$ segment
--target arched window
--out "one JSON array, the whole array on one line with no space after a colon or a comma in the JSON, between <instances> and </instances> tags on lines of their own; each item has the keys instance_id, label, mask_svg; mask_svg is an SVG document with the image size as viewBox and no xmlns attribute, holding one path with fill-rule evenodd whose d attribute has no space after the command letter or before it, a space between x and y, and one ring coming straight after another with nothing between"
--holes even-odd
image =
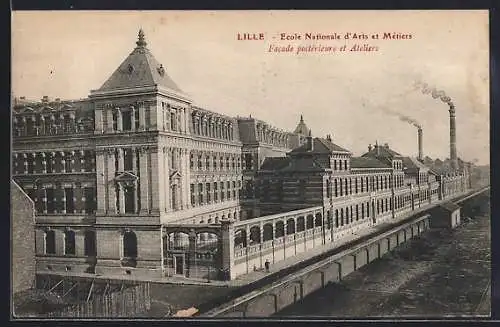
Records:
<instances>
[{"instance_id":1,"label":"arched window","mask_svg":"<svg viewBox=\"0 0 500 327\"><path fill-rule=\"evenodd\" d=\"M52 230L50 230L45 233L45 253L48 254L55 254L55 232Z\"/></svg>"},{"instance_id":2,"label":"arched window","mask_svg":"<svg viewBox=\"0 0 500 327\"><path fill-rule=\"evenodd\" d=\"M271 224L267 224L263 226L263 239L264 243L266 241L273 240L274 236L273 225Z\"/></svg>"},{"instance_id":3,"label":"arched window","mask_svg":"<svg viewBox=\"0 0 500 327\"><path fill-rule=\"evenodd\" d=\"M283 237L284 235L285 228L284 226L284 222L282 221L277 221L275 225L275 236L276 238Z\"/></svg>"},{"instance_id":4,"label":"arched window","mask_svg":"<svg viewBox=\"0 0 500 327\"><path fill-rule=\"evenodd\" d=\"M306 228L308 229L312 229L314 226L314 217L312 215L308 215L310 216L307 216L306 224Z\"/></svg>"},{"instance_id":5,"label":"arched window","mask_svg":"<svg viewBox=\"0 0 500 327\"><path fill-rule=\"evenodd\" d=\"M314 226L317 227L322 226L322 218L321 214L318 213L315 217Z\"/></svg>"},{"instance_id":6,"label":"arched window","mask_svg":"<svg viewBox=\"0 0 500 327\"><path fill-rule=\"evenodd\" d=\"M95 232L93 231L85 231L84 242L84 255L87 256L95 256L96 254L96 241Z\"/></svg>"},{"instance_id":7,"label":"arched window","mask_svg":"<svg viewBox=\"0 0 500 327\"><path fill-rule=\"evenodd\" d=\"M138 254L137 247L137 238L135 233L131 231L128 231L123 234L123 256L126 257L133 258L137 257L137 252Z\"/></svg>"},{"instance_id":8,"label":"arched window","mask_svg":"<svg viewBox=\"0 0 500 327\"><path fill-rule=\"evenodd\" d=\"M65 244L65 255L75 255L75 232L70 230L69 230L65 232L65 240L64 238Z\"/></svg>"},{"instance_id":9,"label":"arched window","mask_svg":"<svg viewBox=\"0 0 500 327\"><path fill-rule=\"evenodd\" d=\"M303 216L302 216L298 218L296 224L296 231L299 232L303 232L305 229L305 220Z\"/></svg>"},{"instance_id":10,"label":"arched window","mask_svg":"<svg viewBox=\"0 0 500 327\"><path fill-rule=\"evenodd\" d=\"M292 217L291 219L288 219L286 225L286 231L287 235L289 235L295 233L295 221Z\"/></svg>"},{"instance_id":11,"label":"arched window","mask_svg":"<svg viewBox=\"0 0 500 327\"><path fill-rule=\"evenodd\" d=\"M260 243L261 241L261 234L260 227L256 226L254 226L250 228L250 239L251 243Z\"/></svg>"}]
</instances>

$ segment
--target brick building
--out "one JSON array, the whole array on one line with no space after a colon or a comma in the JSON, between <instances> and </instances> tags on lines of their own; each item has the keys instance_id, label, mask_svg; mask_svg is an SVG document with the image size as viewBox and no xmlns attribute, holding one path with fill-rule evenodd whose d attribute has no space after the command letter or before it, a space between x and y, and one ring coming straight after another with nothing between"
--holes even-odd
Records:
<instances>
[{"instance_id":1,"label":"brick building","mask_svg":"<svg viewBox=\"0 0 500 327\"><path fill-rule=\"evenodd\" d=\"M337 235L385 221L430 201L437 193L449 196L466 189L466 172L435 174L420 162L404 157L385 146L377 145L361 157L353 157L351 152L333 143L331 137L314 139L302 116L294 132L284 131L255 118L230 117L196 106L172 79L147 47L144 33L140 31L136 46L100 88L91 91L87 99L66 101L44 97L41 101L15 100L13 111L13 178L35 203L36 271L66 271L114 276L119 275L147 276L196 275L195 271L189 268L212 256L215 270L228 265L233 252L234 237L225 221L244 221L270 214L321 206L324 213L314 211L320 221L325 216ZM207 250L191 256L185 254L188 248L192 252ZM207 246L211 243L217 243L212 252Z\"/></svg>"},{"instance_id":2,"label":"brick building","mask_svg":"<svg viewBox=\"0 0 500 327\"><path fill-rule=\"evenodd\" d=\"M162 275L163 225L167 223L217 223L223 218L237 219L256 215L254 202L241 203L240 198L244 174L251 177L266 156L284 154L300 142L301 136L278 129L257 119L230 117L195 106L192 101L175 83L147 47L144 33L140 30L137 45L100 88L91 91L87 99L66 101L45 97L40 101L30 101L24 98L16 99L13 110L13 177L34 201L37 214L36 224L37 270L72 271L106 274L123 273L125 267L135 268L134 272Z\"/></svg>"},{"instance_id":3,"label":"brick building","mask_svg":"<svg viewBox=\"0 0 500 327\"><path fill-rule=\"evenodd\" d=\"M12 252L11 256L12 272L12 295L33 287L35 278L35 238L34 234L35 216L35 210L33 201L29 197L16 182L11 181L10 189L11 195L11 240Z\"/></svg>"}]
</instances>

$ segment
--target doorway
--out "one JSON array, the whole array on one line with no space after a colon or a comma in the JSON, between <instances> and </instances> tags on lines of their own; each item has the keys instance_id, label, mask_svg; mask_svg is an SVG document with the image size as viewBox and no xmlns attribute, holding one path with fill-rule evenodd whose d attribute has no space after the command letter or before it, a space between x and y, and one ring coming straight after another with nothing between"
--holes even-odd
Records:
<instances>
[{"instance_id":1,"label":"doorway","mask_svg":"<svg viewBox=\"0 0 500 327\"><path fill-rule=\"evenodd\" d=\"M184 255L174 255L174 269L175 275L184 275Z\"/></svg>"}]
</instances>

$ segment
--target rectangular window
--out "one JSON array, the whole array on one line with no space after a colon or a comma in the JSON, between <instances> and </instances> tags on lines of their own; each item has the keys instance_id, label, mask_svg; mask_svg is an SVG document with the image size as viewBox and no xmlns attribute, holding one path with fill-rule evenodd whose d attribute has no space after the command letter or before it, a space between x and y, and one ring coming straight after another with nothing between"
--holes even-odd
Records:
<instances>
[{"instance_id":1,"label":"rectangular window","mask_svg":"<svg viewBox=\"0 0 500 327\"><path fill-rule=\"evenodd\" d=\"M71 158L68 154L64 159L65 161L64 165L66 173L67 172L71 172Z\"/></svg>"},{"instance_id":2,"label":"rectangular window","mask_svg":"<svg viewBox=\"0 0 500 327\"><path fill-rule=\"evenodd\" d=\"M206 195L207 203L210 203L211 201L211 196L210 191L211 185L210 183L206 183L205 187Z\"/></svg>"},{"instance_id":3,"label":"rectangular window","mask_svg":"<svg viewBox=\"0 0 500 327\"><path fill-rule=\"evenodd\" d=\"M70 133L72 131L72 127L71 120L69 116L70 115L64 115L64 130L66 133ZM37 123L37 127L39 125L38 121ZM39 116L36 117L39 118Z\"/></svg>"},{"instance_id":4,"label":"rectangular window","mask_svg":"<svg viewBox=\"0 0 500 327\"><path fill-rule=\"evenodd\" d=\"M230 181L227 181L227 199L229 200L231 197L231 192L230 187L231 189L231 185Z\"/></svg>"},{"instance_id":5,"label":"rectangular window","mask_svg":"<svg viewBox=\"0 0 500 327\"><path fill-rule=\"evenodd\" d=\"M190 169L194 169L194 156L192 153L190 156Z\"/></svg>"},{"instance_id":6,"label":"rectangular window","mask_svg":"<svg viewBox=\"0 0 500 327\"><path fill-rule=\"evenodd\" d=\"M217 158L215 155L213 158L213 170L216 170L217 168Z\"/></svg>"},{"instance_id":7,"label":"rectangular window","mask_svg":"<svg viewBox=\"0 0 500 327\"><path fill-rule=\"evenodd\" d=\"M214 201L218 201L218 183L216 182L214 182Z\"/></svg>"},{"instance_id":8,"label":"rectangular window","mask_svg":"<svg viewBox=\"0 0 500 327\"><path fill-rule=\"evenodd\" d=\"M28 156L26 160L27 160L27 173L29 174L33 174L34 172L34 158L32 156Z\"/></svg>"},{"instance_id":9,"label":"rectangular window","mask_svg":"<svg viewBox=\"0 0 500 327\"><path fill-rule=\"evenodd\" d=\"M193 207L196 203L195 197L195 193L194 184L190 184L190 188L191 200L191 204Z\"/></svg>"},{"instance_id":10,"label":"rectangular window","mask_svg":"<svg viewBox=\"0 0 500 327\"><path fill-rule=\"evenodd\" d=\"M131 118L131 111L122 111L122 129L125 131L129 131L132 129Z\"/></svg>"},{"instance_id":11,"label":"rectangular window","mask_svg":"<svg viewBox=\"0 0 500 327\"><path fill-rule=\"evenodd\" d=\"M123 150L124 158L124 170L127 171L132 171L133 169L133 160L132 149L125 149Z\"/></svg>"},{"instance_id":12,"label":"rectangular window","mask_svg":"<svg viewBox=\"0 0 500 327\"><path fill-rule=\"evenodd\" d=\"M201 170L202 168L202 157L200 154L198 157L198 169Z\"/></svg>"},{"instance_id":13,"label":"rectangular window","mask_svg":"<svg viewBox=\"0 0 500 327\"><path fill-rule=\"evenodd\" d=\"M252 155L250 154L245 154L244 156L245 161L245 165L244 169L248 170L252 170L253 169L252 160Z\"/></svg>"},{"instance_id":14,"label":"rectangular window","mask_svg":"<svg viewBox=\"0 0 500 327\"><path fill-rule=\"evenodd\" d=\"M55 211L54 193L54 189L52 188L46 188L46 197L47 209L47 213L54 213Z\"/></svg>"},{"instance_id":15,"label":"rectangular window","mask_svg":"<svg viewBox=\"0 0 500 327\"><path fill-rule=\"evenodd\" d=\"M140 124L139 110L136 109L134 112L135 124L135 126L134 126L136 130L139 130Z\"/></svg>"},{"instance_id":16,"label":"rectangular window","mask_svg":"<svg viewBox=\"0 0 500 327\"><path fill-rule=\"evenodd\" d=\"M47 231L45 235L45 253L48 254L55 254L56 250L55 252L56 245L55 247L55 232L52 230L48 231Z\"/></svg>"},{"instance_id":17,"label":"rectangular window","mask_svg":"<svg viewBox=\"0 0 500 327\"><path fill-rule=\"evenodd\" d=\"M225 196L224 189L224 182L220 182L221 196L221 201L224 201Z\"/></svg>"},{"instance_id":18,"label":"rectangular window","mask_svg":"<svg viewBox=\"0 0 500 327\"><path fill-rule=\"evenodd\" d=\"M204 204L203 193L203 185L204 184L200 183L198 185L199 202L200 204Z\"/></svg>"},{"instance_id":19,"label":"rectangular window","mask_svg":"<svg viewBox=\"0 0 500 327\"><path fill-rule=\"evenodd\" d=\"M115 110L112 115L112 127L114 131L117 131L118 127L118 114Z\"/></svg>"},{"instance_id":20,"label":"rectangular window","mask_svg":"<svg viewBox=\"0 0 500 327\"><path fill-rule=\"evenodd\" d=\"M208 156L206 156L205 161L205 169L208 170L210 169L210 157Z\"/></svg>"},{"instance_id":21,"label":"rectangular window","mask_svg":"<svg viewBox=\"0 0 500 327\"><path fill-rule=\"evenodd\" d=\"M64 242L65 248L65 255L75 255L75 233L72 231L68 231L66 232L65 233L65 240L64 238L65 244Z\"/></svg>"},{"instance_id":22,"label":"rectangular window","mask_svg":"<svg viewBox=\"0 0 500 327\"><path fill-rule=\"evenodd\" d=\"M64 191L66 202L65 201L66 207L65 206L66 213L74 213L75 208L74 207L74 197L73 188L65 188Z\"/></svg>"},{"instance_id":23,"label":"rectangular window","mask_svg":"<svg viewBox=\"0 0 500 327\"><path fill-rule=\"evenodd\" d=\"M94 196L95 192L93 187L86 187L84 188L85 204L85 212L89 214L92 213L95 209L95 201Z\"/></svg>"},{"instance_id":24,"label":"rectangular window","mask_svg":"<svg viewBox=\"0 0 500 327\"><path fill-rule=\"evenodd\" d=\"M87 256L95 256L96 254L96 247L95 232L93 231L87 231L85 232L84 241L84 255Z\"/></svg>"},{"instance_id":25,"label":"rectangular window","mask_svg":"<svg viewBox=\"0 0 500 327\"><path fill-rule=\"evenodd\" d=\"M176 114L175 112L171 112L170 117L170 127L172 131L176 131L177 127L176 126Z\"/></svg>"}]
</instances>

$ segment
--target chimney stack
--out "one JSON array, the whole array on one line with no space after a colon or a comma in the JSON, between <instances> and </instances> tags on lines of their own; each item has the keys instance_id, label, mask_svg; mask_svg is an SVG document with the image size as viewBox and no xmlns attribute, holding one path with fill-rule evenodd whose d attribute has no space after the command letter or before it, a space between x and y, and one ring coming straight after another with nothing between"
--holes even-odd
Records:
<instances>
[{"instance_id":1,"label":"chimney stack","mask_svg":"<svg viewBox=\"0 0 500 327\"><path fill-rule=\"evenodd\" d=\"M332 142L332 139L330 134L328 134L326 138L328 140L326 141Z\"/></svg>"},{"instance_id":2,"label":"chimney stack","mask_svg":"<svg viewBox=\"0 0 500 327\"><path fill-rule=\"evenodd\" d=\"M370 143L368 146L368 151L370 152L372 150L372 146Z\"/></svg>"},{"instance_id":3,"label":"chimney stack","mask_svg":"<svg viewBox=\"0 0 500 327\"><path fill-rule=\"evenodd\" d=\"M418 130L418 159L419 161L423 161L423 132L421 127L419 127Z\"/></svg>"},{"instance_id":4,"label":"chimney stack","mask_svg":"<svg viewBox=\"0 0 500 327\"><path fill-rule=\"evenodd\" d=\"M455 112L455 108L453 103L449 103L450 110L449 108L450 118L450 157L452 168L454 170L458 169L457 155L456 144L456 131Z\"/></svg>"},{"instance_id":5,"label":"chimney stack","mask_svg":"<svg viewBox=\"0 0 500 327\"><path fill-rule=\"evenodd\" d=\"M55 101L55 102L59 103L60 102L60 98L56 98Z\"/></svg>"},{"instance_id":6,"label":"chimney stack","mask_svg":"<svg viewBox=\"0 0 500 327\"><path fill-rule=\"evenodd\" d=\"M47 103L48 101L48 96L43 96L42 101L43 103Z\"/></svg>"},{"instance_id":7,"label":"chimney stack","mask_svg":"<svg viewBox=\"0 0 500 327\"><path fill-rule=\"evenodd\" d=\"M307 151L313 151L314 149L313 139L312 136L311 131L309 131L309 135L306 137L306 141Z\"/></svg>"}]
</instances>

